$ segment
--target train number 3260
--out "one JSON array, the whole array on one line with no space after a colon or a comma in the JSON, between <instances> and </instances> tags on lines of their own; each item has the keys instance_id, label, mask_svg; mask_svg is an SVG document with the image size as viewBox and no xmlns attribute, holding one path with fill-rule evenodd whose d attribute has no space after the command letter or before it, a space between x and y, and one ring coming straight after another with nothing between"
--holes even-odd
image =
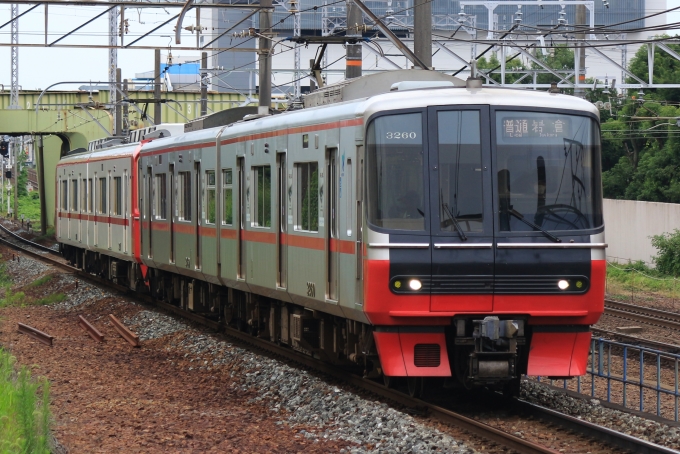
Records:
<instances>
[{"instance_id":1,"label":"train number 3260","mask_svg":"<svg viewBox=\"0 0 680 454\"><path fill-rule=\"evenodd\" d=\"M415 132L386 132L386 139L400 139L404 140L409 139L416 139L417 137L417 133Z\"/></svg>"}]
</instances>

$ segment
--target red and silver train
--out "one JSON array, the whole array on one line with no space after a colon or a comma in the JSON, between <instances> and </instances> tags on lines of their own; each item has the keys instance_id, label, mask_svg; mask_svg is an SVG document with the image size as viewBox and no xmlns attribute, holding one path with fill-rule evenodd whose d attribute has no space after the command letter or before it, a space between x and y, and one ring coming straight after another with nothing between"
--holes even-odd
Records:
<instances>
[{"instance_id":1,"label":"red and silver train","mask_svg":"<svg viewBox=\"0 0 680 454\"><path fill-rule=\"evenodd\" d=\"M480 385L517 391L521 374L571 378L585 373L590 341L589 328L603 313L605 265L598 110L587 101L557 93L487 88L427 71L394 71L323 88L307 96L303 109L265 116L252 115L225 125L166 137L158 130L155 138L94 151L71 152L57 166L56 234L64 255L77 266L186 309L208 315L259 336L334 363L363 367L369 377L406 377L412 394L434 376L469 387Z\"/></svg>"}]
</instances>

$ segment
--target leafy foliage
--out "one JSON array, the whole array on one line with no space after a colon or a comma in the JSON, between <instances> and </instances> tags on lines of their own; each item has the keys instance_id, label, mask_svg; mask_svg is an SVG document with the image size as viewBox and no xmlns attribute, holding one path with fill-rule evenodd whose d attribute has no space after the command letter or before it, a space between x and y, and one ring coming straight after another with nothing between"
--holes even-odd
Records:
<instances>
[{"instance_id":1,"label":"leafy foliage","mask_svg":"<svg viewBox=\"0 0 680 454\"><path fill-rule=\"evenodd\" d=\"M660 235L653 236L651 243L658 251L657 256L653 258L657 270L662 273L680 277L680 230L675 229L673 233L667 233Z\"/></svg>"},{"instance_id":2,"label":"leafy foliage","mask_svg":"<svg viewBox=\"0 0 680 454\"><path fill-rule=\"evenodd\" d=\"M680 108L670 104L680 102L680 89L652 89L645 92L642 100L639 94L635 93L628 99L619 98L621 104L616 107L617 119L611 118L602 123L602 144L603 182L604 196L610 198L652 201L672 203L680 203L680 132L675 118L680 118ZM655 55L654 78L655 83L676 83L680 78L680 62L661 50L656 50ZM639 79L648 80L648 69L647 46L641 46L628 67ZM680 52L680 45L668 44L673 51ZM626 82L639 83L633 78L628 78Z\"/></svg>"}]
</instances>

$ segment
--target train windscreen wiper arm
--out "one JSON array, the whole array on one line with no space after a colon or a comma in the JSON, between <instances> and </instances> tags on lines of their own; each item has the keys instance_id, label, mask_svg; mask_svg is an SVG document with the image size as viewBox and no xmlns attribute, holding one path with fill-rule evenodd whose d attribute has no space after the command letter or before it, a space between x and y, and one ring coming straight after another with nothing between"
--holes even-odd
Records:
<instances>
[{"instance_id":1,"label":"train windscreen wiper arm","mask_svg":"<svg viewBox=\"0 0 680 454\"><path fill-rule=\"evenodd\" d=\"M552 240L559 243L561 239L553 235L546 230L532 222L525 219L523 215L514 209L512 207L506 211L510 214L514 216L521 221L529 226L542 233L547 237Z\"/></svg>"},{"instance_id":2,"label":"train windscreen wiper arm","mask_svg":"<svg viewBox=\"0 0 680 454\"><path fill-rule=\"evenodd\" d=\"M443 201L442 206L442 207L444 211L456 229L460 237L463 241L467 241L467 238L455 217L452 213L447 203Z\"/></svg>"}]
</instances>

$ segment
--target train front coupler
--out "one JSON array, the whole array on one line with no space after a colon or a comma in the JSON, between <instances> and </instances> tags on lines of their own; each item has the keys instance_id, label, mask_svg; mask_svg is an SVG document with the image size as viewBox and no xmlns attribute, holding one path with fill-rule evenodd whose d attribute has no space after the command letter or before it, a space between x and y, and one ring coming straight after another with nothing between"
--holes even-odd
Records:
<instances>
[{"instance_id":1,"label":"train front coupler","mask_svg":"<svg viewBox=\"0 0 680 454\"><path fill-rule=\"evenodd\" d=\"M488 316L483 319L455 319L456 335L455 345L459 348L466 346L468 352L466 382L470 384L480 385L499 384L515 379L519 376L518 367L518 346L527 344L524 332L525 321L521 319L500 319L496 316Z\"/></svg>"}]
</instances>

